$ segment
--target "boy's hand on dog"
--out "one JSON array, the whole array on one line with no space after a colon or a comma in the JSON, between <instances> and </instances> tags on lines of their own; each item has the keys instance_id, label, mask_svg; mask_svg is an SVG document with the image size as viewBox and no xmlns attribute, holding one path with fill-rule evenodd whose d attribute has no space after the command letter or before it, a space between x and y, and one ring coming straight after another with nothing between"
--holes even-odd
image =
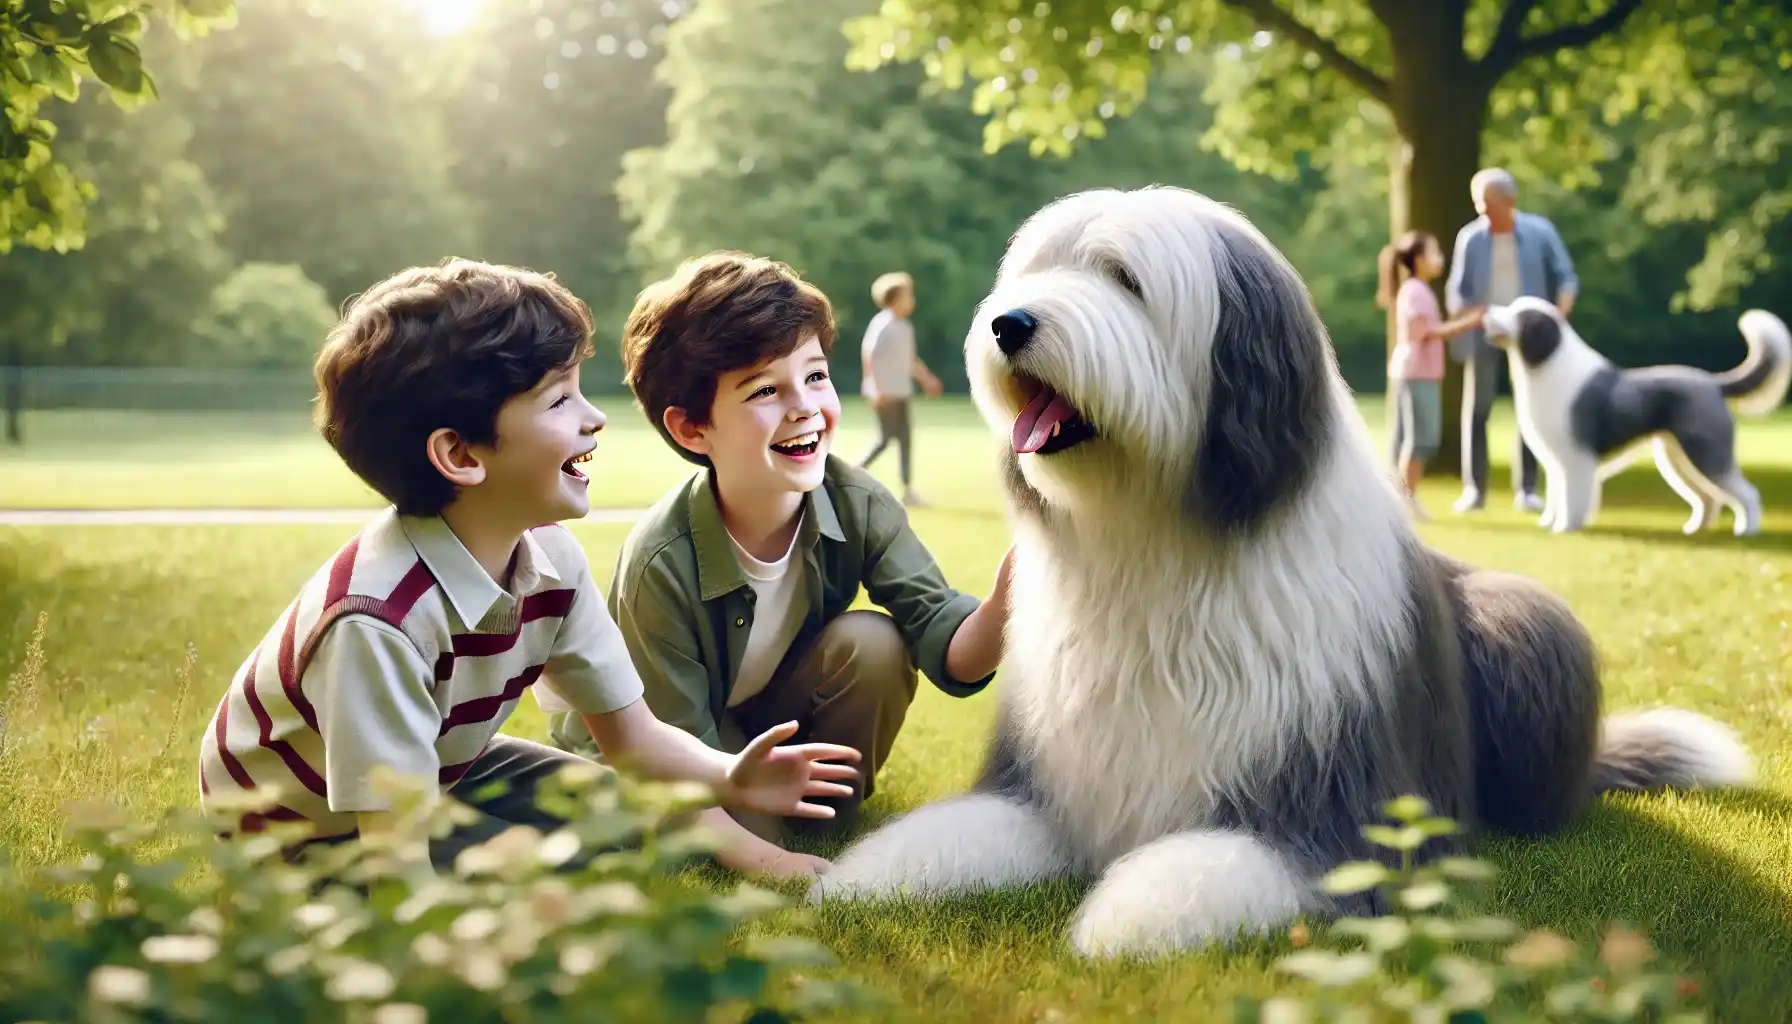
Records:
<instances>
[{"instance_id":1,"label":"boy's hand on dog","mask_svg":"<svg viewBox=\"0 0 1792 1024\"><path fill-rule=\"evenodd\" d=\"M998 566L996 577L989 596L989 601L997 603L1002 612L1002 618L1005 623L1007 617L1013 562L1015 558L1015 547L1011 544Z\"/></svg>"},{"instance_id":2,"label":"boy's hand on dog","mask_svg":"<svg viewBox=\"0 0 1792 1024\"><path fill-rule=\"evenodd\" d=\"M726 803L752 810L788 816L827 819L835 816L833 808L806 801L810 797L851 797L852 788L831 780L856 779L859 773L848 764L828 763L834 761L858 762L860 751L844 745L817 743L777 746L796 732L799 724L792 720L775 726L756 737L736 756L727 774Z\"/></svg>"}]
</instances>

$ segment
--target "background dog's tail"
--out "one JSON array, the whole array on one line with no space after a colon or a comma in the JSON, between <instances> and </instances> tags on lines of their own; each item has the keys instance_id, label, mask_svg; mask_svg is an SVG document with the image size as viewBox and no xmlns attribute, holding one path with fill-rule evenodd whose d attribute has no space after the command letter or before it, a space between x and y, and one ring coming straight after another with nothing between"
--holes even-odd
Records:
<instances>
[{"instance_id":1,"label":"background dog's tail","mask_svg":"<svg viewBox=\"0 0 1792 1024\"><path fill-rule=\"evenodd\" d=\"M1752 757L1733 730L1724 724L1689 711L1670 707L1610 715L1603 719L1593 775L1594 791L1653 791L1666 788L1689 789L1744 785L1756 777Z\"/></svg>"},{"instance_id":2,"label":"background dog's tail","mask_svg":"<svg viewBox=\"0 0 1792 1024\"><path fill-rule=\"evenodd\" d=\"M1745 415L1764 416L1776 410L1783 402L1792 383L1792 336L1783 320L1766 310L1750 309L1739 318L1739 328L1748 343L1749 355L1742 364L1717 376L1724 397L1737 399L1737 411Z\"/></svg>"}]
</instances>

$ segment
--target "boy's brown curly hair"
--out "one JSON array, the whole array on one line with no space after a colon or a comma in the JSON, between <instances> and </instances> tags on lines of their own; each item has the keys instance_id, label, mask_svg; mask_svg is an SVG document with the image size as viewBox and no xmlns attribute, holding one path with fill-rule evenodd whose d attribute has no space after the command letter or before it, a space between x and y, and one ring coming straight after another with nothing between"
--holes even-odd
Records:
<instances>
[{"instance_id":1,"label":"boy's brown curly hair","mask_svg":"<svg viewBox=\"0 0 1792 1024\"><path fill-rule=\"evenodd\" d=\"M510 398L532 390L548 375L568 368L592 353L593 320L588 307L548 273L454 258L432 267L413 267L386 278L346 304L341 320L332 328L313 368L318 388L313 420L350 469L405 515L437 515L454 500L456 489L428 460L427 437L439 428L452 428L471 444L495 444L497 412Z\"/></svg>"},{"instance_id":2,"label":"boy's brown curly hair","mask_svg":"<svg viewBox=\"0 0 1792 1024\"><path fill-rule=\"evenodd\" d=\"M832 307L826 297L783 262L724 249L685 262L669 276L642 289L626 322L620 347L625 380L653 426L676 452L693 463L708 466L708 458L678 445L663 423L667 408L680 408L695 425L708 424L720 376L789 354L813 336L819 340L824 352L831 355L836 336Z\"/></svg>"}]
</instances>

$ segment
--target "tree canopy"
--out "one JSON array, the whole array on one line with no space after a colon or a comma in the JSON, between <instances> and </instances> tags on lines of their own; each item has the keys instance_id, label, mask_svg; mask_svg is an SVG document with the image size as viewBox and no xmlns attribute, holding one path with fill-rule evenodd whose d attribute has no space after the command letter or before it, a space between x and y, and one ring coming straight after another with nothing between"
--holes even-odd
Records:
<instances>
[{"instance_id":1,"label":"tree canopy","mask_svg":"<svg viewBox=\"0 0 1792 1024\"><path fill-rule=\"evenodd\" d=\"M1040 205L1077 188L1166 182L1199 189L1243 209L1289 255L1314 295L1353 387L1382 389L1384 315L1373 303L1376 254L1423 161L1404 163L1399 121L1363 75L1257 19L1294 18L1390 90L1408 80L1384 17L1411 17L1418 0L1166 1L1126 8L1083 0L972 3L968 0L532 0L482 4L479 22L454 35L433 34L412 5L351 0L257 0L195 36L167 15L203 5L54 0L95 17L131 6L146 22L133 42L156 83L131 96L87 82L73 102L44 93L33 116L55 125L54 164L85 189L54 231L0 256L0 359L15 366L267 365L303 361L302 336L266 344L270 317L305 324L392 271L458 254L552 271L595 309L599 357L584 376L594 390L619 387L615 339L638 288L679 261L717 247L740 247L789 261L827 292L840 316L840 387L853 389L874 276L901 267L917 277L921 349L950 387L962 387L962 340L1012 230ZM1585 287L1574 318L1616 361L1731 366L1741 355L1736 306L1777 303L1791 281L1785 164L1788 48L1783 16L1763 8L1645 0L1597 40L1515 60L1475 114L1475 89L1439 88L1436 106L1478 121L1476 159L1503 162L1520 176L1524 206L1549 214L1570 246ZM1462 14L1462 61L1486 61L1509 5L1438 0L1432 7ZM1577 25L1574 5L1545 0L1525 6L1519 49ZM1447 189L1444 237L1468 216L1467 165ZM0 4L0 25L17 26L31 3ZM11 406L20 404L17 373L5 376Z\"/></svg>"},{"instance_id":2,"label":"tree canopy","mask_svg":"<svg viewBox=\"0 0 1792 1024\"><path fill-rule=\"evenodd\" d=\"M1526 180L1546 179L1571 187L1597 184L1600 164L1615 154L1609 126L1629 115L1710 119L1697 108L1782 85L1792 12L1771 0L1609 0L1595 12L1568 0L1165 0L1134 5L1108 0L900 0L849 23L855 67L872 70L893 62L919 62L933 79L954 90L973 80L972 106L987 117L984 142L992 150L1023 139L1034 153L1065 152L1141 107L1152 79L1173 55L1199 49L1221 53L1206 93L1216 112L1202 142L1245 169L1285 177L1301 159L1322 167L1378 149L1390 172L1388 228L1429 230L1447 243L1473 215L1468 180L1487 157L1505 163ZM1722 229L1729 240L1697 274L1734 282L1757 266L1764 223L1783 219L1787 202L1779 193L1751 203ZM1719 163L1758 163L1778 145L1755 139L1707 151ZM1454 471L1454 419L1448 416L1441 471ZM1694 285L1694 294L1709 298L1724 292L1721 284ZM1720 64L1726 90L1703 88ZM1447 400L1460 393L1455 367L1446 383ZM1660 160L1678 148L1661 141Z\"/></svg>"},{"instance_id":3,"label":"tree canopy","mask_svg":"<svg viewBox=\"0 0 1792 1024\"><path fill-rule=\"evenodd\" d=\"M123 104L137 104L156 97L157 79L146 65L139 44L150 16L161 17L185 36L201 35L232 17L232 0L13 0L0 6L0 144L0 254L21 242L34 248L66 251L84 241L86 206L96 195L92 182L78 175L61 157L57 125L42 109L47 100L76 101L84 81L93 81Z\"/></svg>"}]
</instances>

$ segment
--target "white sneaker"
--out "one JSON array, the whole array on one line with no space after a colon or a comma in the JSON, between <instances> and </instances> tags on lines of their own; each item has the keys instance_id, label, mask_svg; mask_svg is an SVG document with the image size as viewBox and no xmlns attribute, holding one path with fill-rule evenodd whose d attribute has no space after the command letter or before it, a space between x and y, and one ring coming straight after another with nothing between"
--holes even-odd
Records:
<instances>
[{"instance_id":1,"label":"white sneaker","mask_svg":"<svg viewBox=\"0 0 1792 1024\"><path fill-rule=\"evenodd\" d=\"M1541 512L1545 506L1543 499L1533 491L1521 491L1515 498L1514 503L1515 507L1521 510L1535 512Z\"/></svg>"}]
</instances>

